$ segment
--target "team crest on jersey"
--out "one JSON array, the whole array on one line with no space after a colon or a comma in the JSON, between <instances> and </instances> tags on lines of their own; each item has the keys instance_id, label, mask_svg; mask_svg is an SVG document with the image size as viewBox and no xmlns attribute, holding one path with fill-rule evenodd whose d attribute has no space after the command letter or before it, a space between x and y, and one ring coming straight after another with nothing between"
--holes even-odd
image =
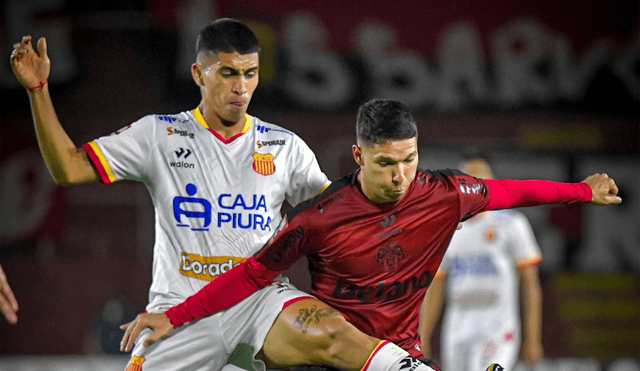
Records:
<instances>
[{"instance_id":1,"label":"team crest on jersey","mask_svg":"<svg viewBox=\"0 0 640 371\"><path fill-rule=\"evenodd\" d=\"M260 154L256 152L253 155L254 160L253 169L259 174L267 176L272 174L276 171L274 160L274 156L271 154Z\"/></svg>"},{"instance_id":2,"label":"team crest on jersey","mask_svg":"<svg viewBox=\"0 0 640 371\"><path fill-rule=\"evenodd\" d=\"M141 371L142 369L142 365L146 360L144 356L138 357L133 356L128 366L125 371Z\"/></svg>"},{"instance_id":3,"label":"team crest on jersey","mask_svg":"<svg viewBox=\"0 0 640 371\"><path fill-rule=\"evenodd\" d=\"M404 259L405 255L403 250L401 246L397 244L394 240L390 240L386 247L381 247L378 252L377 257L377 263L381 264L385 269L387 271L393 271L397 269L398 263Z\"/></svg>"},{"instance_id":4,"label":"team crest on jersey","mask_svg":"<svg viewBox=\"0 0 640 371\"><path fill-rule=\"evenodd\" d=\"M495 227L488 227L490 228L486 229L484 235L487 242L493 242L495 241L497 237L497 233Z\"/></svg>"}]
</instances>

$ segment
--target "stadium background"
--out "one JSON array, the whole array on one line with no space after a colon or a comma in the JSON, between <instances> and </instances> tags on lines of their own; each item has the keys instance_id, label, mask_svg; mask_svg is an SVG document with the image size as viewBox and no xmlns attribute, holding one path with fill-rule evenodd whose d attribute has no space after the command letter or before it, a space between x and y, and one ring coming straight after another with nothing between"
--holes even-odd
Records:
<instances>
[{"instance_id":1,"label":"stadium background","mask_svg":"<svg viewBox=\"0 0 640 371\"><path fill-rule=\"evenodd\" d=\"M117 352L120 333L116 326L144 309L150 279L153 238L153 212L148 195L140 184L125 181L111 186L89 185L64 188L54 185L38 152L26 94L16 83L8 62L13 43L27 34L47 37L52 65L50 88L61 122L77 145L114 131L148 113L172 113L196 107L200 96L188 73L197 31L215 17L234 17L249 23L262 40L261 81L248 112L297 132L317 154L321 166L331 179L356 168L349 151L354 139L355 109L374 95L399 99L411 105L419 125L422 168L456 167L462 148L475 147L491 153L498 177L579 181L591 173L605 171L618 182L624 203L617 207L563 206L526 209L545 257L541 267L544 301L543 340L546 358L539 370L640 370L640 189L640 103L640 50L638 1L462 1L452 2L395 0L312 1L308 2L256 0L122 1L6 0L1 3L0 78L2 88L0 138L0 259L20 304L19 323L13 327L0 320L0 370L121 370L127 359ZM290 271L293 281L308 289L304 261Z\"/></svg>"}]
</instances>

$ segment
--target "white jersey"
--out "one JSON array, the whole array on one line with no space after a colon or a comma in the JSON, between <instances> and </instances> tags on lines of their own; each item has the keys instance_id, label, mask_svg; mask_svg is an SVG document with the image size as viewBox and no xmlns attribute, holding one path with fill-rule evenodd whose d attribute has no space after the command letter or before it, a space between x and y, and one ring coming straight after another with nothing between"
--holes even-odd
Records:
<instances>
[{"instance_id":1,"label":"white jersey","mask_svg":"<svg viewBox=\"0 0 640 371\"><path fill-rule=\"evenodd\" d=\"M292 206L316 194L330 183L321 171L314 154L302 139L290 131L248 115L241 134L226 140L208 127L199 109L172 115L149 115L109 136L102 137L84 146L105 184L125 179L143 182L149 191L155 210L155 240L152 284L150 289L148 311L156 312L182 302L221 274L250 257L268 240L281 219L280 210L285 198Z\"/></svg>"},{"instance_id":2,"label":"white jersey","mask_svg":"<svg viewBox=\"0 0 640 371\"><path fill-rule=\"evenodd\" d=\"M513 210L503 210L482 213L466 221L461 230L456 231L446 252L438 274L446 273L447 307L444 321L443 336L461 339L500 333L505 342L516 341L520 327L519 313L519 278L516 268L538 264L541 260L542 256L529 222L521 212Z\"/></svg>"}]
</instances>

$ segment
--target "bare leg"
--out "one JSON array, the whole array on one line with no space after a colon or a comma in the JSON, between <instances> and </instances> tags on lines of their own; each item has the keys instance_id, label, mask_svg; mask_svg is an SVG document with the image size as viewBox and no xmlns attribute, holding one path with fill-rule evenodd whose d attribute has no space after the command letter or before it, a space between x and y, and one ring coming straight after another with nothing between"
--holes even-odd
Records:
<instances>
[{"instance_id":1,"label":"bare leg","mask_svg":"<svg viewBox=\"0 0 640 371\"><path fill-rule=\"evenodd\" d=\"M340 313L320 300L314 299L309 299L296 302L282 311L274 323L266 338L259 356L266 364L268 368L287 369L302 365L323 365L337 367L350 371L360 371L376 347L380 340L366 335L355 328L352 324L348 323Z\"/></svg>"}]
</instances>

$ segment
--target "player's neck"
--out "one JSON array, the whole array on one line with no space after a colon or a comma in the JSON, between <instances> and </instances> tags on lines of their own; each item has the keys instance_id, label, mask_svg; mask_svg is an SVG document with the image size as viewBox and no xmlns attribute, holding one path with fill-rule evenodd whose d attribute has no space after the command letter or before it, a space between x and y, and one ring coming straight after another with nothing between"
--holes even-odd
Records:
<instances>
[{"instance_id":1,"label":"player's neck","mask_svg":"<svg viewBox=\"0 0 640 371\"><path fill-rule=\"evenodd\" d=\"M200 106L200 110L205 121L210 130L214 131L223 138L227 140L241 133L245 125L246 121L246 116L243 115L241 119L235 123L225 122L223 123L221 118L213 112L205 112Z\"/></svg>"}]
</instances>

